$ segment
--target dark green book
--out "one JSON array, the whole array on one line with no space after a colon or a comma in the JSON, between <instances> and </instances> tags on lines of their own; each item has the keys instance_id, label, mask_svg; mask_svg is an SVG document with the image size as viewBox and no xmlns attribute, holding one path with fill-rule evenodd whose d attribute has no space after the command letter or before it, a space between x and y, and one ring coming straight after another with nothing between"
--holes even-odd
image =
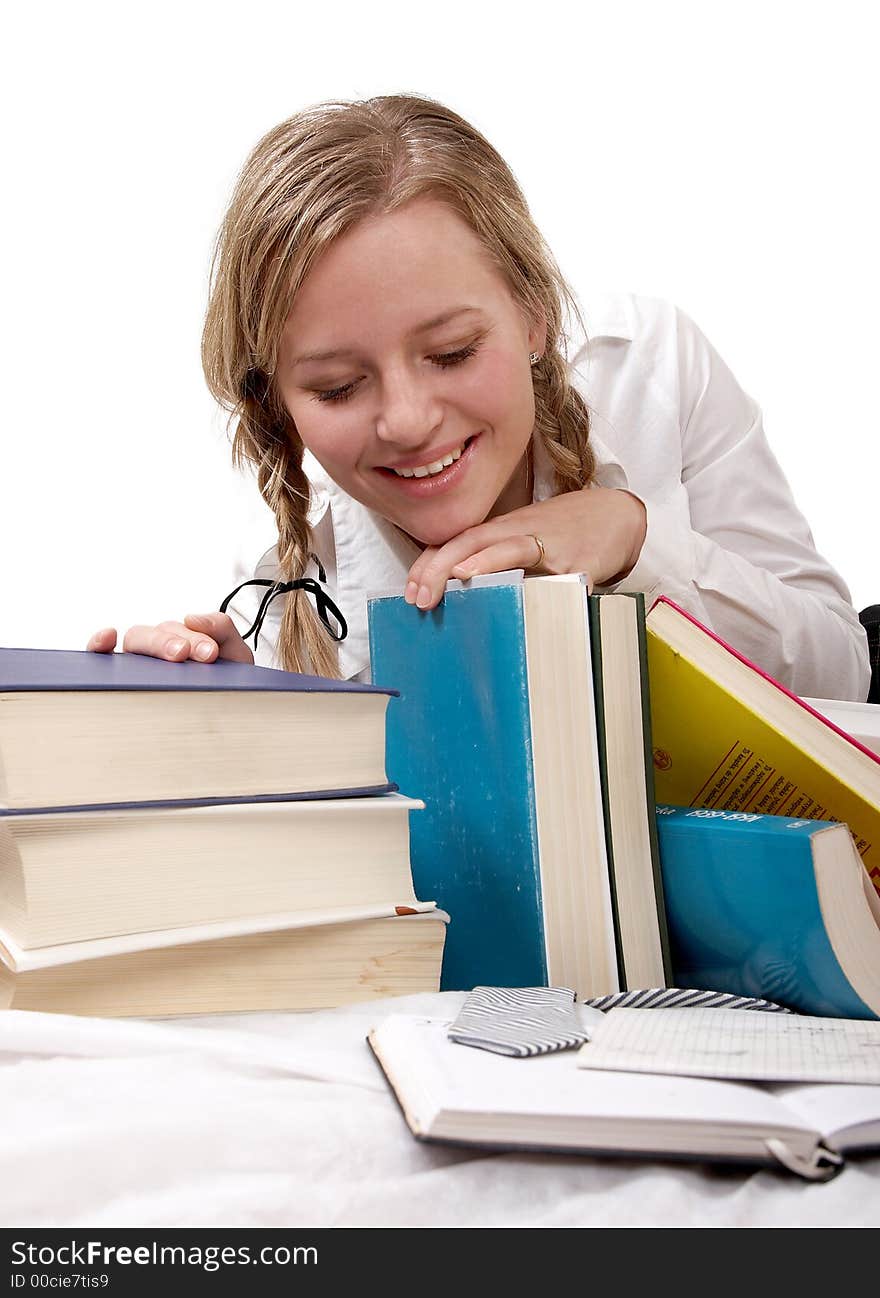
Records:
<instances>
[{"instance_id":1,"label":"dark green book","mask_svg":"<svg viewBox=\"0 0 880 1298\"><path fill-rule=\"evenodd\" d=\"M594 686L605 829L621 987L629 989L669 986L672 976L657 836L648 686L644 596L640 593L589 595L589 607Z\"/></svg>"}]
</instances>

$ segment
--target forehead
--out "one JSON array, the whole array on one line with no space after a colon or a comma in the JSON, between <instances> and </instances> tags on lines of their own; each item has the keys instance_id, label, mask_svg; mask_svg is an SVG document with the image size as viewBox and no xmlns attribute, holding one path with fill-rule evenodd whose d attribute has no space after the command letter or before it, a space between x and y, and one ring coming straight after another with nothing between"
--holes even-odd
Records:
<instances>
[{"instance_id":1,"label":"forehead","mask_svg":"<svg viewBox=\"0 0 880 1298\"><path fill-rule=\"evenodd\" d=\"M320 258L298 292L285 328L285 340L304 345L316 338L386 327L406 331L466 303L489 311L512 308L513 302L507 284L475 234L463 219L443 203L433 199L421 199L395 211L368 217L336 240Z\"/></svg>"}]
</instances>

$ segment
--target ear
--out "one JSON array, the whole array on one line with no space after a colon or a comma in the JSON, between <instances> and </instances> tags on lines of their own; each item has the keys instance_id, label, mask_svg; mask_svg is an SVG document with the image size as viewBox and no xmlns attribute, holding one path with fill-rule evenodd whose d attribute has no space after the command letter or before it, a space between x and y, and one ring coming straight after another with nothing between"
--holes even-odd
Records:
<instances>
[{"instance_id":1,"label":"ear","mask_svg":"<svg viewBox=\"0 0 880 1298\"><path fill-rule=\"evenodd\" d=\"M543 357L546 348L547 334L547 324L545 312L541 309L530 325L528 337L529 352L536 352Z\"/></svg>"}]
</instances>

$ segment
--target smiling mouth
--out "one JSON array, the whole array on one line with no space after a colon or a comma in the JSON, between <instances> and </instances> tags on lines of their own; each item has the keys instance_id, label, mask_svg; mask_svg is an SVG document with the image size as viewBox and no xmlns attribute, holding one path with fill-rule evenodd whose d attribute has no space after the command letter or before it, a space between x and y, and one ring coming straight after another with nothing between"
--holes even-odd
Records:
<instances>
[{"instance_id":1,"label":"smiling mouth","mask_svg":"<svg viewBox=\"0 0 880 1298\"><path fill-rule=\"evenodd\" d=\"M459 459L473 440L471 436L441 458L416 466L404 468L397 468L393 466L382 466L382 471L403 479L422 479L437 476Z\"/></svg>"}]
</instances>

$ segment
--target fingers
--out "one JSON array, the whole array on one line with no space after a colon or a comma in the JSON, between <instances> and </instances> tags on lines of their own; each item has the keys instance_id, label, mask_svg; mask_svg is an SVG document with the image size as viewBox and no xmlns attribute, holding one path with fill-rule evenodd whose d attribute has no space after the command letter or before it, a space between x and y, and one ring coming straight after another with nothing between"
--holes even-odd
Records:
<instances>
[{"instance_id":1,"label":"fingers","mask_svg":"<svg viewBox=\"0 0 880 1298\"><path fill-rule=\"evenodd\" d=\"M217 656L217 645L207 637L194 635L182 622L166 621L154 626L136 625L129 628L124 635L122 648L126 652L137 653L171 661L184 661L192 657L199 661L209 661Z\"/></svg>"},{"instance_id":2,"label":"fingers","mask_svg":"<svg viewBox=\"0 0 880 1298\"><path fill-rule=\"evenodd\" d=\"M518 534L475 549L475 540L464 533L444 546L431 552L425 551L410 572L404 595L407 602L425 610L435 607L442 597L449 577L466 580L478 575L520 568L532 571L549 571L543 549L532 534Z\"/></svg>"},{"instance_id":3,"label":"fingers","mask_svg":"<svg viewBox=\"0 0 880 1298\"><path fill-rule=\"evenodd\" d=\"M460 580L466 580L483 573L500 572L512 568L523 568L529 571L538 572L545 570L546 558L544 543L532 534L514 537L488 547L454 567L450 575Z\"/></svg>"},{"instance_id":4,"label":"fingers","mask_svg":"<svg viewBox=\"0 0 880 1298\"><path fill-rule=\"evenodd\" d=\"M176 662L191 660L207 663L221 658L233 661L253 663L253 654L238 632L231 618L226 613L188 614L183 622L165 621L155 626L137 625L129 628L124 637L122 647L124 652L136 653ZM117 636L116 628L105 628L93 634L87 645L87 651L109 653L116 648Z\"/></svg>"},{"instance_id":5,"label":"fingers","mask_svg":"<svg viewBox=\"0 0 880 1298\"><path fill-rule=\"evenodd\" d=\"M166 621L154 626L139 625L128 628L123 641L123 651L138 653L176 662L190 660L207 663L219 658L253 663L253 655L242 639L228 615L217 613L187 615L183 622Z\"/></svg>"},{"instance_id":6,"label":"fingers","mask_svg":"<svg viewBox=\"0 0 880 1298\"><path fill-rule=\"evenodd\" d=\"M431 567L436 557L441 552L437 547L427 547L411 567L404 593L404 597L407 603L416 605L420 608L432 607L431 601L432 593L432 584L429 578ZM444 551L449 547L443 546Z\"/></svg>"},{"instance_id":7,"label":"fingers","mask_svg":"<svg viewBox=\"0 0 880 1298\"><path fill-rule=\"evenodd\" d=\"M114 651L117 641L117 633L115 628L110 627L95 632L89 640L86 647L87 651L102 653L110 653Z\"/></svg>"},{"instance_id":8,"label":"fingers","mask_svg":"<svg viewBox=\"0 0 880 1298\"><path fill-rule=\"evenodd\" d=\"M254 659L252 651L242 638L229 615L217 612L205 614L186 614L184 621L187 628L201 635L202 642L207 637L216 645L219 657L233 661L253 663ZM203 661L212 661L210 657Z\"/></svg>"}]
</instances>

